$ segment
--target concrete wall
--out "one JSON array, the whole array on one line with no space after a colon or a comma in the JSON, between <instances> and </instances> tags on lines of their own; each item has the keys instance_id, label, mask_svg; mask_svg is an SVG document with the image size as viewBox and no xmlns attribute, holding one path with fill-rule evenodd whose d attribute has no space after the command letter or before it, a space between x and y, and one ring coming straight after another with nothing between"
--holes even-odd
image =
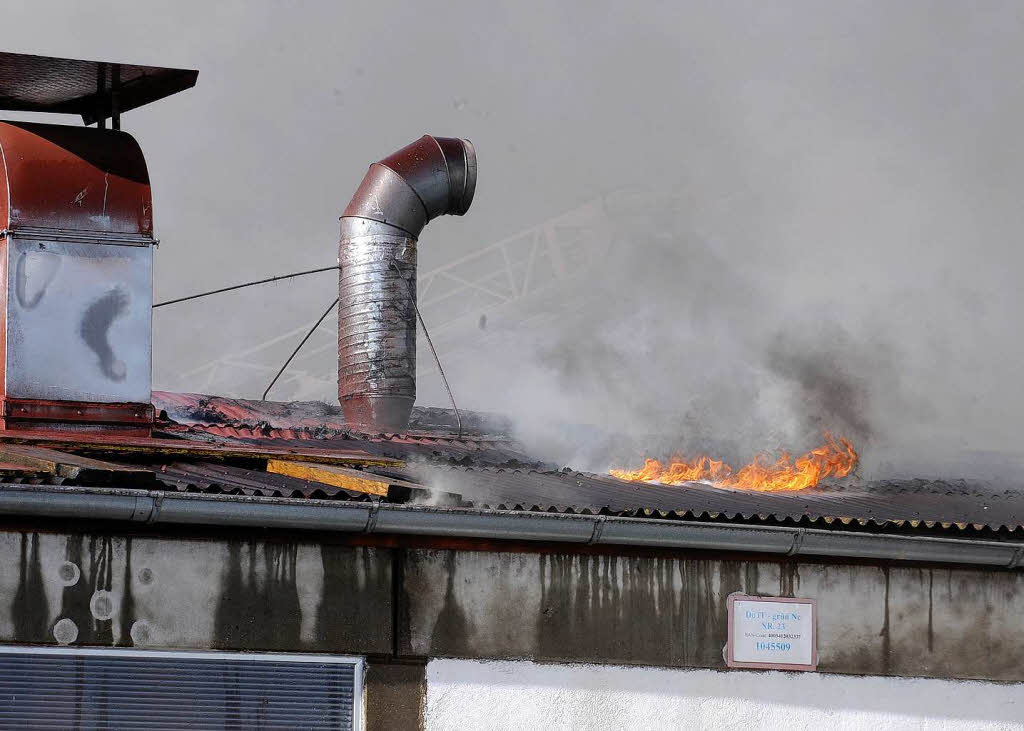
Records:
<instances>
[{"instance_id":1,"label":"concrete wall","mask_svg":"<svg viewBox=\"0 0 1024 731\"><path fill-rule=\"evenodd\" d=\"M479 662L459 660L434 660L428 664L425 727L429 731L534 731L547 728L656 731L686 729L778 729L782 731L917 729L932 731L1024 730L1024 685L954 681L746 671L726 673L707 670L679 670L583 665L544 665L527 662Z\"/></svg>"},{"instance_id":2,"label":"concrete wall","mask_svg":"<svg viewBox=\"0 0 1024 731\"><path fill-rule=\"evenodd\" d=\"M336 652L340 654L390 653L392 649L391 616L391 555L385 550L291 542L181 539L52 533L0 532L0 641L27 643Z\"/></svg>"},{"instance_id":3,"label":"concrete wall","mask_svg":"<svg viewBox=\"0 0 1024 731\"><path fill-rule=\"evenodd\" d=\"M359 547L293 540L279 534L256 539L243 534L210 537L128 536L88 533L0 530L0 642L331 652L407 660L442 657L724 668L722 649L726 641L726 598L732 592L817 598L819 667L824 672L1024 681L1024 573L1011 571L816 563L725 558L714 555L602 555Z\"/></svg>"},{"instance_id":4,"label":"concrete wall","mask_svg":"<svg viewBox=\"0 0 1024 731\"><path fill-rule=\"evenodd\" d=\"M733 592L815 598L818 602L819 669L826 672L1012 680L1024 680L1024 573L1007 571L765 561L655 557L435 551L409 551L403 566L407 625L398 629L402 652L430 657L502 658L724 668L722 649L726 642L726 598Z\"/></svg>"}]
</instances>

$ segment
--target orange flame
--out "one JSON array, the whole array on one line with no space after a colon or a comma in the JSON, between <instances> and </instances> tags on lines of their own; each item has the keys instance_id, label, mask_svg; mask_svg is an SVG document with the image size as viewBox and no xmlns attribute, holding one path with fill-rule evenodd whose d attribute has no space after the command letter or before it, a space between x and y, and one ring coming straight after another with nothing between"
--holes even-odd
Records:
<instances>
[{"instance_id":1,"label":"orange flame","mask_svg":"<svg viewBox=\"0 0 1024 731\"><path fill-rule=\"evenodd\" d=\"M668 485L678 485L695 481L707 482L717 487L766 491L795 491L815 486L823 479L830 477L842 478L850 474L855 467L859 458L851 442L841 436L837 438L826 432L824 444L795 459L788 452L782 451L774 461L766 454L759 455L750 463L735 471L726 463L702 456L689 461L675 456L666 466L655 459L646 459L644 467L637 470L609 470L611 476L628 481L651 482Z\"/></svg>"}]
</instances>

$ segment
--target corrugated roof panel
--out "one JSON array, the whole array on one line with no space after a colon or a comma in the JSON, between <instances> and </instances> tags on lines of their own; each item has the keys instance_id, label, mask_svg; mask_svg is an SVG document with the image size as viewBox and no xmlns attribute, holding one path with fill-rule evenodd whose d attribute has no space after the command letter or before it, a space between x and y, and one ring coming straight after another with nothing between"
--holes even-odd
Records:
<instances>
[{"instance_id":1,"label":"corrugated roof panel","mask_svg":"<svg viewBox=\"0 0 1024 731\"><path fill-rule=\"evenodd\" d=\"M506 436L457 435L436 431L395 435L362 435L345 431L338 406L322 404L308 411L303 404L282 404L204 397L193 394L159 394L159 401L173 417L187 418L183 434L195 438L212 435L267 446L308 446L313 439L321 446L342 446L408 461L406 467L378 471L459 495L478 506L568 510L576 512L707 516L711 519L810 522L824 526L879 526L883 528L953 526L1014 530L1024 526L1024 491L967 481L907 480L832 483L797 492L760 492L718 488L696 482L678 486L627 482L605 475L549 469L528 457L516 441ZM430 415L432 423L444 423L450 416L435 408Z\"/></svg>"},{"instance_id":2,"label":"corrugated roof panel","mask_svg":"<svg viewBox=\"0 0 1024 731\"><path fill-rule=\"evenodd\" d=\"M1013 530L1024 525L1024 495L1007 495L999 489L983 493L984 485L934 482L929 487L910 482L881 482L837 488L812 489L796 492L757 492L718 488L698 483L675 486L623 482L610 477L571 472L546 472L538 470L448 467L415 465L399 470L422 484L448 489L477 504L563 504L592 511L671 511L765 520L838 520L845 525L853 521L863 525L900 525L909 521L970 525Z\"/></svg>"}]
</instances>

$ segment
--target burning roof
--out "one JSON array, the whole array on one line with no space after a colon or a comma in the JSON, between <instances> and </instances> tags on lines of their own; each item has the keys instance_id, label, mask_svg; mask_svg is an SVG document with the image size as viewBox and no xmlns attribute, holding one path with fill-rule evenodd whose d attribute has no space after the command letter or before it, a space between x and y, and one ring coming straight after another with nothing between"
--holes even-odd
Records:
<instances>
[{"instance_id":1,"label":"burning roof","mask_svg":"<svg viewBox=\"0 0 1024 731\"><path fill-rule=\"evenodd\" d=\"M797 458L761 456L738 469L708 456L647 461L643 468L595 476L532 459L500 418L440 409L415 409L415 249L422 225L437 215L466 213L476 184L476 155L465 140L426 137L373 166L342 218L339 363L339 405L234 400L191 394L151 393L152 203L140 149L124 132L1 122L0 144L8 151L6 171L13 197L0 252L10 258L5 339L0 445L0 506L21 515L96 517L187 523L232 519L236 525L373 532L382 511L397 522L395 506L429 506L425 511L404 513L405 531L439 535L687 547L745 548L794 554L807 534L819 553L830 531L881 534L958 529L1004 540L1024 529L1024 500L1019 493L966 483L847 483L859 459L852 443L838 435ZM0 54L0 108L73 113L118 128L120 112L193 85L196 72ZM886 552L838 545L828 555L931 556L924 540L911 550L889 535ZM991 564L1017 566L1024 549L1007 543L973 541ZM134 327L124 343L114 340L112 326L131 304ZM697 537L655 536L685 523ZM36 312L20 332L9 313ZM33 351L24 332L42 343ZM56 324L64 327L64 337L52 337ZM219 492L239 499L210 499ZM325 499L344 509L325 509ZM77 275L55 280L58 271Z\"/></svg>"},{"instance_id":2,"label":"burning roof","mask_svg":"<svg viewBox=\"0 0 1024 731\"><path fill-rule=\"evenodd\" d=\"M724 462L705 455L688 460L682 457L675 457L665 465L655 459L647 459L643 468L636 470L611 469L610 475L627 481L648 482L669 485L681 485L693 482L702 482L718 487L751 490L763 492L796 491L818 486L825 479L846 477L855 469L859 458L850 440L825 433L823 444L794 459L789 452L783 451L775 458L765 454L758 455L748 464L737 470Z\"/></svg>"},{"instance_id":3,"label":"burning roof","mask_svg":"<svg viewBox=\"0 0 1024 731\"><path fill-rule=\"evenodd\" d=\"M579 472L531 458L509 432L509 423L487 414L462 414L469 431L461 437L454 435L454 414L444 409L414 409L410 433L366 435L348 430L338 407L319 403L276 403L154 392L154 403L170 419L162 423L167 433L192 440L210 438L257 447L339 447L397 461L389 465L364 468L384 480L399 480L460 497L461 504L492 509L513 509L776 524L801 524L840 529L1009 532L1024 530L1024 493L980 482L912 480L866 482L823 478L815 487L797 491L762 492L694 482L673 484L626 481L612 476ZM188 483L188 462L177 465L178 478ZM853 448L837 438L831 441L836 451ZM314 483L305 489L310 494L318 488Z\"/></svg>"}]
</instances>

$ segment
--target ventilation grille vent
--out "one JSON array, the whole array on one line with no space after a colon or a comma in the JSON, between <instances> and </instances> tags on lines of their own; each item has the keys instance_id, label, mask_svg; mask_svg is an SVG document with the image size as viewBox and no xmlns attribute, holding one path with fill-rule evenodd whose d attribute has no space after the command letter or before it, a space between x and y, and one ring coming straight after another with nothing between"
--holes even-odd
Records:
<instances>
[{"instance_id":1,"label":"ventilation grille vent","mask_svg":"<svg viewBox=\"0 0 1024 731\"><path fill-rule=\"evenodd\" d=\"M172 653L93 650L62 651L51 648L0 648L0 728L49 729L329 729L356 729L355 701L361 681L359 660L319 657L315 660L293 656L251 655L228 653Z\"/></svg>"}]
</instances>

